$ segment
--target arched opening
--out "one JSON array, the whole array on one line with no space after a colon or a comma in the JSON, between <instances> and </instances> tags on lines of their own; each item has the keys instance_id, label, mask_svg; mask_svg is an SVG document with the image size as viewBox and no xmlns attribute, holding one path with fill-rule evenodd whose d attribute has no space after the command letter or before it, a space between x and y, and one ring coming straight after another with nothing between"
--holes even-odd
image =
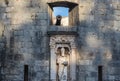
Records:
<instances>
[{"instance_id":1,"label":"arched opening","mask_svg":"<svg viewBox=\"0 0 120 81\"><path fill-rule=\"evenodd\" d=\"M78 17L78 12L79 8L78 10L78 4L76 3L65 1L58 1L56 2L48 3L49 7L48 11L49 9L48 13L49 11L49 17L50 15L49 19L50 17L49 22L50 22L49 25L55 25L55 20L56 12L57 10L57 14L62 16L63 18L63 23L59 26L76 26L79 20ZM64 15L68 16L68 18L64 18ZM55 17L54 15L55 13Z\"/></svg>"}]
</instances>

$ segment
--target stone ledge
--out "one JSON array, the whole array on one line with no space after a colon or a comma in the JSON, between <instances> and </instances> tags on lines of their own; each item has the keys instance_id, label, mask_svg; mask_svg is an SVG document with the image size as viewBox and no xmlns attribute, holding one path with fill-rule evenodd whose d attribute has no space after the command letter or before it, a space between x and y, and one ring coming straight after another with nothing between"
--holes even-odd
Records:
<instances>
[{"instance_id":1,"label":"stone ledge","mask_svg":"<svg viewBox=\"0 0 120 81\"><path fill-rule=\"evenodd\" d=\"M69 26L71 27L67 26L69 27L65 26L49 26L47 30L47 34L50 35L78 35L77 31L77 27L75 26L71 26L73 27Z\"/></svg>"}]
</instances>

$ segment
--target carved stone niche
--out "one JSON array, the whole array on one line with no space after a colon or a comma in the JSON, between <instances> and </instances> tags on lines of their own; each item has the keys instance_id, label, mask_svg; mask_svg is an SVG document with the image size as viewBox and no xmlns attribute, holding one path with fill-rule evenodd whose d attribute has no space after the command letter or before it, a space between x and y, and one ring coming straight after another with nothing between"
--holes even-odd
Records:
<instances>
[{"instance_id":1,"label":"carved stone niche","mask_svg":"<svg viewBox=\"0 0 120 81\"><path fill-rule=\"evenodd\" d=\"M50 64L51 64L50 67L50 81L76 81L76 72L75 74L76 70L76 49L75 40L75 36L69 35L53 35L55 36L51 36L50 39L50 57L51 55ZM60 61L62 60L59 61L57 60L62 59L64 60ZM63 69L64 67L64 71Z\"/></svg>"}]
</instances>

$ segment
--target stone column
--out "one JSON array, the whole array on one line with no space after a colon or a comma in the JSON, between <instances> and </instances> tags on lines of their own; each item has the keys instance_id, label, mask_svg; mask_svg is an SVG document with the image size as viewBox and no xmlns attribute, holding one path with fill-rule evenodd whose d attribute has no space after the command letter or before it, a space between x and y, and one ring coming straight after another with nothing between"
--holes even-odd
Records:
<instances>
[{"instance_id":1,"label":"stone column","mask_svg":"<svg viewBox=\"0 0 120 81\"><path fill-rule=\"evenodd\" d=\"M76 81L76 48L75 44L71 44L71 48L70 61L70 73L71 81Z\"/></svg>"},{"instance_id":2,"label":"stone column","mask_svg":"<svg viewBox=\"0 0 120 81\"><path fill-rule=\"evenodd\" d=\"M51 59L50 72L50 80L52 81L56 81L56 58L55 49L55 45L50 45L50 51L51 57L50 55Z\"/></svg>"}]
</instances>

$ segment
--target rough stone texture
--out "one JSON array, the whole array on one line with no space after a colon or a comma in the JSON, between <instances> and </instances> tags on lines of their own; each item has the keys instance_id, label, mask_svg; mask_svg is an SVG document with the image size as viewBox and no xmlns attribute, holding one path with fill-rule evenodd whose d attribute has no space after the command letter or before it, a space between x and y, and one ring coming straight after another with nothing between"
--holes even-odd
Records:
<instances>
[{"instance_id":1,"label":"rough stone texture","mask_svg":"<svg viewBox=\"0 0 120 81\"><path fill-rule=\"evenodd\" d=\"M23 81L24 79L24 65L28 65L29 67L29 81L49 81L50 77L49 75L50 61L49 37L47 34L47 30L49 29L50 15L47 2L64 1L64 0L8 0L8 5L4 0L0 0L0 81ZM78 31L77 30L78 35L76 39L78 53L77 60L77 66L76 70L77 76L77 81L97 81L98 79L97 75L98 75L97 71L99 65L102 65L104 70L103 75L103 80L106 81L120 81L120 71L119 73L120 67L120 1L118 0L65 0L67 1L73 2L79 4L78 6L79 12L77 16L78 19L79 17L79 23L77 23Z\"/></svg>"}]
</instances>

